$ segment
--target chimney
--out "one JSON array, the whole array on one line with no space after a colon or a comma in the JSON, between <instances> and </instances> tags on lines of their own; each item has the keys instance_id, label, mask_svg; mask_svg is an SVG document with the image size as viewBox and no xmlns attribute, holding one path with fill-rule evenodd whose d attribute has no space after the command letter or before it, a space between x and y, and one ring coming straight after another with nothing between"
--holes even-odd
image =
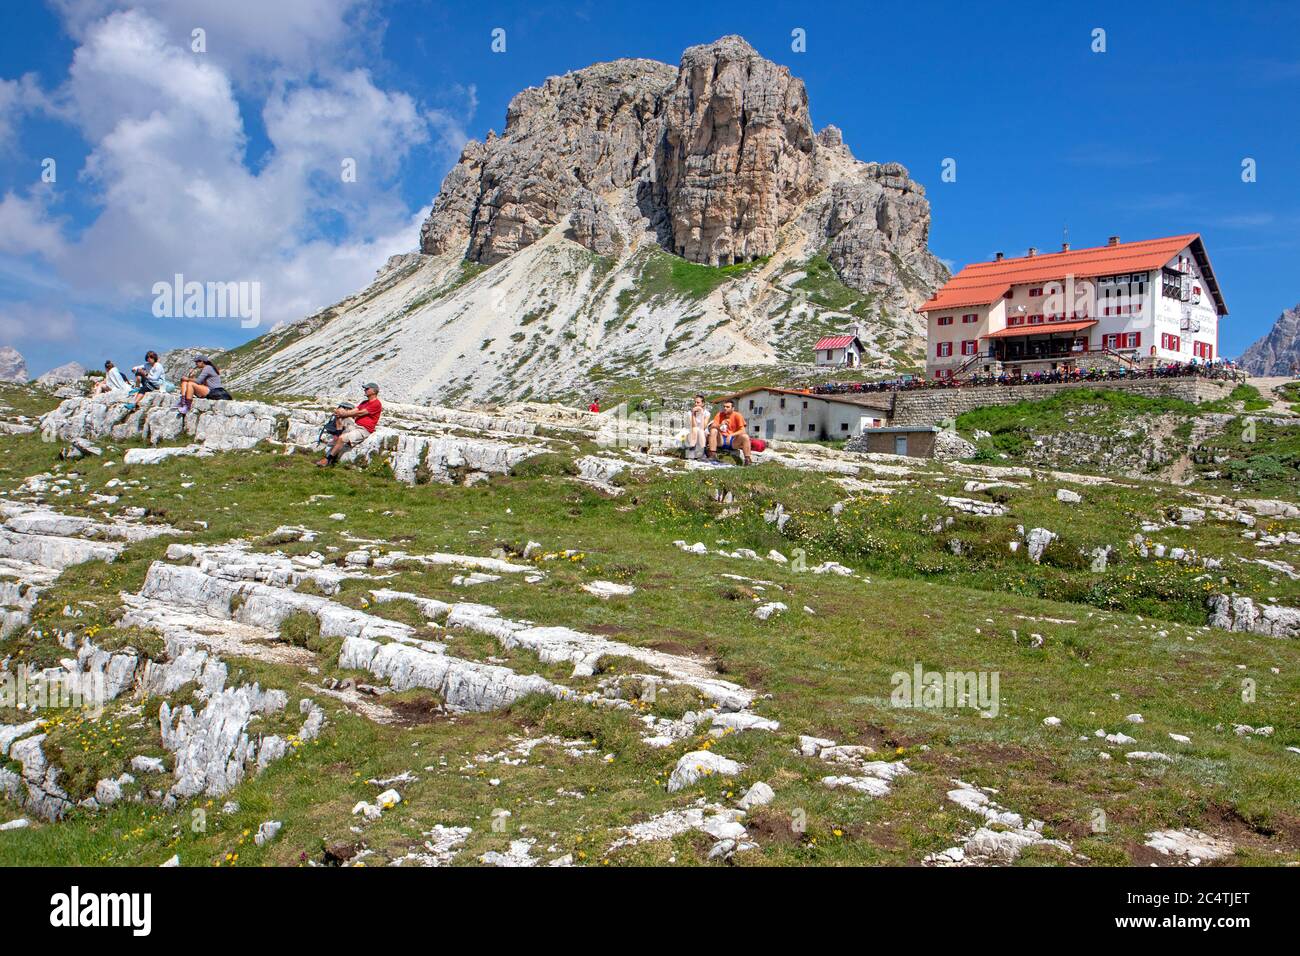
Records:
<instances>
[{"instance_id":1,"label":"chimney","mask_svg":"<svg viewBox=\"0 0 1300 956\"><path fill-rule=\"evenodd\" d=\"M1109 246L1118 246L1120 243L1120 235L1109 236L1108 243Z\"/></svg>"},{"instance_id":2,"label":"chimney","mask_svg":"<svg viewBox=\"0 0 1300 956\"><path fill-rule=\"evenodd\" d=\"M995 257L994 261L1002 261L1004 258L1004 254L1001 250L995 253Z\"/></svg>"},{"instance_id":3,"label":"chimney","mask_svg":"<svg viewBox=\"0 0 1300 956\"><path fill-rule=\"evenodd\" d=\"M1070 251L1070 242L1063 242L1061 250L1062 252L1066 252Z\"/></svg>"},{"instance_id":4,"label":"chimney","mask_svg":"<svg viewBox=\"0 0 1300 956\"><path fill-rule=\"evenodd\" d=\"M1027 253L1027 257L1032 257L1036 256L1037 252L1037 247L1029 247Z\"/></svg>"}]
</instances>

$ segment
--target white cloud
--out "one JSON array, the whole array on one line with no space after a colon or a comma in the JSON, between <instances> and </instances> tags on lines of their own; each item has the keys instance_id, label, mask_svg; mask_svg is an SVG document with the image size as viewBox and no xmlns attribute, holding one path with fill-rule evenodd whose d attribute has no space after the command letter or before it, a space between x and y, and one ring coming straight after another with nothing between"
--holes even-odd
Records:
<instances>
[{"instance_id":1,"label":"white cloud","mask_svg":"<svg viewBox=\"0 0 1300 956\"><path fill-rule=\"evenodd\" d=\"M61 232L60 224L49 215L45 200L45 193L39 188L34 188L30 196L25 198L12 191L5 194L0 201L0 252L15 255L38 255L52 262L58 260L67 248Z\"/></svg>"},{"instance_id":2,"label":"white cloud","mask_svg":"<svg viewBox=\"0 0 1300 956\"><path fill-rule=\"evenodd\" d=\"M52 110L48 99L41 89L35 74L27 74L15 80L0 79L0 153L9 150L14 146L16 128L22 116L29 112Z\"/></svg>"},{"instance_id":3,"label":"white cloud","mask_svg":"<svg viewBox=\"0 0 1300 956\"><path fill-rule=\"evenodd\" d=\"M375 35L371 0L145 0L52 0L70 34L81 42L94 33L105 16L127 9L137 10L159 24L169 41L189 53L193 29L205 30L206 50L204 57L244 81L257 82L269 68L284 68L302 73L337 62L341 49L369 45Z\"/></svg>"},{"instance_id":4,"label":"white cloud","mask_svg":"<svg viewBox=\"0 0 1300 956\"><path fill-rule=\"evenodd\" d=\"M80 296L93 295L117 307L146 301L153 284L181 272L189 281L259 281L264 321L295 320L364 287L388 255L417 249L419 225L428 209L413 213L400 198L396 179L414 148L458 153L466 137L453 112L423 110L408 93L380 89L366 69L340 66L351 37L348 17L364 20L370 5L364 0L231 0L223 4L145 0L124 11L114 0L56 0L68 30L79 42L66 81L57 93L62 115L75 124L91 148L81 178L94 189L100 209L79 234L65 238L42 196L11 193L0 202L0 253L41 256L57 264L61 278ZM259 108L269 148L251 164L243 108ZM196 24L207 28L208 56L189 52L189 30ZM340 164L347 158L356 162L356 182L343 183ZM256 95L239 68L259 63ZM469 87L454 92L473 110L476 92Z\"/></svg>"},{"instance_id":5,"label":"white cloud","mask_svg":"<svg viewBox=\"0 0 1300 956\"><path fill-rule=\"evenodd\" d=\"M76 336L77 324L72 312L62 309L53 309L28 303L0 304L0 342L70 342Z\"/></svg>"}]
</instances>

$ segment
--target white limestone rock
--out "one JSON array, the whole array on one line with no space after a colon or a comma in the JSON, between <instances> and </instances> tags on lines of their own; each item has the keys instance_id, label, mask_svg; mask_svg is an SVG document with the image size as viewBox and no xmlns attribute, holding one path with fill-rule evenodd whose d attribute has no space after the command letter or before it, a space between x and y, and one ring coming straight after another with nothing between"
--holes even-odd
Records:
<instances>
[{"instance_id":1,"label":"white limestone rock","mask_svg":"<svg viewBox=\"0 0 1300 956\"><path fill-rule=\"evenodd\" d=\"M1213 837L1197 829L1184 828L1153 831L1146 834L1147 839L1145 845L1154 849L1165 855L1183 857L1195 864L1205 861L1213 861L1235 854L1235 847L1229 840Z\"/></svg>"},{"instance_id":2,"label":"white limestone rock","mask_svg":"<svg viewBox=\"0 0 1300 956\"><path fill-rule=\"evenodd\" d=\"M742 796L738 802L740 809L749 811L756 807L767 805L775 799L775 794L773 790L767 783L760 781L752 785Z\"/></svg>"},{"instance_id":3,"label":"white limestone rock","mask_svg":"<svg viewBox=\"0 0 1300 956\"><path fill-rule=\"evenodd\" d=\"M597 580L582 585L582 590L601 598L605 599L628 596L635 592L635 586L606 581Z\"/></svg>"},{"instance_id":4,"label":"white limestone rock","mask_svg":"<svg viewBox=\"0 0 1300 956\"><path fill-rule=\"evenodd\" d=\"M701 778L717 774L731 776L738 774L744 769L742 763L723 757L711 751L693 751L682 756L671 773L667 785L668 792L675 792L693 785Z\"/></svg>"}]
</instances>

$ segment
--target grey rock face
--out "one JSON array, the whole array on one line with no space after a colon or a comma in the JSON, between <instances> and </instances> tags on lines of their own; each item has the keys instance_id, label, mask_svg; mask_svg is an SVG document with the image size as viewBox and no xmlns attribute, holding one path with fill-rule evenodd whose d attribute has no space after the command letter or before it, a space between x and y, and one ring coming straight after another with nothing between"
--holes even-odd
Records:
<instances>
[{"instance_id":1,"label":"grey rock face","mask_svg":"<svg viewBox=\"0 0 1300 956\"><path fill-rule=\"evenodd\" d=\"M608 206L601 198L584 188L576 191L570 219L571 231L575 240L596 254L605 256L616 255L622 248L623 238L612 216Z\"/></svg>"},{"instance_id":2,"label":"grey rock face","mask_svg":"<svg viewBox=\"0 0 1300 956\"><path fill-rule=\"evenodd\" d=\"M29 377L24 357L17 350L10 346L0 346L0 381L7 382L26 382Z\"/></svg>"},{"instance_id":3,"label":"grey rock face","mask_svg":"<svg viewBox=\"0 0 1300 956\"><path fill-rule=\"evenodd\" d=\"M770 254L776 249L778 229L813 192L816 144L808 114L806 89L788 70L764 59L740 37L728 36L712 44L689 48L683 55L676 82L666 101L664 132L656 154L658 197L668 216L670 250L692 261L721 266Z\"/></svg>"},{"instance_id":4,"label":"grey rock face","mask_svg":"<svg viewBox=\"0 0 1300 956\"><path fill-rule=\"evenodd\" d=\"M186 347L171 350L163 353L160 357L168 380L174 383L193 368L195 357L203 355L213 358L224 350L216 347ZM138 364L133 361L129 365Z\"/></svg>"},{"instance_id":5,"label":"grey rock face","mask_svg":"<svg viewBox=\"0 0 1300 956\"><path fill-rule=\"evenodd\" d=\"M559 77L551 77L540 87L525 89L510 102L503 136L489 135L487 143L470 142L447 177L421 232L421 251L432 254L461 250L470 261L492 264L540 238L574 208L573 197L580 188L598 194L631 186L649 162L664 90L674 81L672 68L654 61L628 59L597 65Z\"/></svg>"},{"instance_id":6,"label":"grey rock face","mask_svg":"<svg viewBox=\"0 0 1300 956\"><path fill-rule=\"evenodd\" d=\"M1300 366L1300 304L1282 312L1268 333L1249 347L1242 355L1241 362L1250 373L1256 375L1289 375L1295 367Z\"/></svg>"},{"instance_id":7,"label":"grey rock face","mask_svg":"<svg viewBox=\"0 0 1300 956\"><path fill-rule=\"evenodd\" d=\"M948 274L928 250L929 207L923 190L898 163L860 163L853 158L834 125L813 134L805 87L789 70L762 57L743 38L731 36L686 50L677 69L648 60L618 60L550 79L517 95L509 106L504 134L468 144L446 179L420 234L422 253L459 252L468 260L490 265L538 240L568 216L572 238L600 255L616 254L630 229L652 230L663 247L689 261L724 266L774 253L783 228L797 220L805 231L829 244L829 258L840 278L855 289L885 293L888 301L914 309Z\"/></svg>"},{"instance_id":8,"label":"grey rock face","mask_svg":"<svg viewBox=\"0 0 1300 956\"><path fill-rule=\"evenodd\" d=\"M1300 609L1276 605L1258 604L1250 597L1215 595L1210 600L1210 626L1221 628L1225 630L1291 638L1300 636Z\"/></svg>"},{"instance_id":9,"label":"grey rock face","mask_svg":"<svg viewBox=\"0 0 1300 956\"><path fill-rule=\"evenodd\" d=\"M87 370L77 362L70 362L48 370L36 379L36 383L43 386L52 387L73 383L84 377Z\"/></svg>"},{"instance_id":10,"label":"grey rock face","mask_svg":"<svg viewBox=\"0 0 1300 956\"><path fill-rule=\"evenodd\" d=\"M911 297L914 308L923 296L946 280L949 273L928 250L929 205L921 186L910 179L906 169L898 163L870 164L856 166L852 177L834 183L829 199L811 213L829 240L828 260L846 285L865 291L887 291L897 304Z\"/></svg>"}]
</instances>

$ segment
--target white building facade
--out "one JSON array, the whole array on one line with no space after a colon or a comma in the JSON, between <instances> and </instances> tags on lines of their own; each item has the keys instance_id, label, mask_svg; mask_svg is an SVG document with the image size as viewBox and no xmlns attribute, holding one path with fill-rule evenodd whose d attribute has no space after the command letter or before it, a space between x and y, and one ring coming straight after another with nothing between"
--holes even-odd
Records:
<instances>
[{"instance_id":1,"label":"white building facade","mask_svg":"<svg viewBox=\"0 0 1300 956\"><path fill-rule=\"evenodd\" d=\"M818 367L858 367L862 364L863 347L857 335L851 334L825 336L817 341L814 346L814 364Z\"/></svg>"},{"instance_id":2,"label":"white building facade","mask_svg":"<svg viewBox=\"0 0 1300 956\"><path fill-rule=\"evenodd\" d=\"M871 399L853 400L845 397L771 388L754 388L729 397L746 421L749 435L767 440L811 441L857 437L866 428L879 427L888 418L887 399L877 407L867 403Z\"/></svg>"},{"instance_id":3,"label":"white building facade","mask_svg":"<svg viewBox=\"0 0 1300 956\"><path fill-rule=\"evenodd\" d=\"M1228 312L1200 235L1195 234L1122 244L1115 236L1106 246L1041 255L1034 250L1019 259L1000 258L967 266L921 307L928 319L927 376L950 377L980 372L1026 371L1095 364L1099 356L1115 356L1127 363L1210 362L1218 359L1218 322Z\"/></svg>"}]
</instances>

